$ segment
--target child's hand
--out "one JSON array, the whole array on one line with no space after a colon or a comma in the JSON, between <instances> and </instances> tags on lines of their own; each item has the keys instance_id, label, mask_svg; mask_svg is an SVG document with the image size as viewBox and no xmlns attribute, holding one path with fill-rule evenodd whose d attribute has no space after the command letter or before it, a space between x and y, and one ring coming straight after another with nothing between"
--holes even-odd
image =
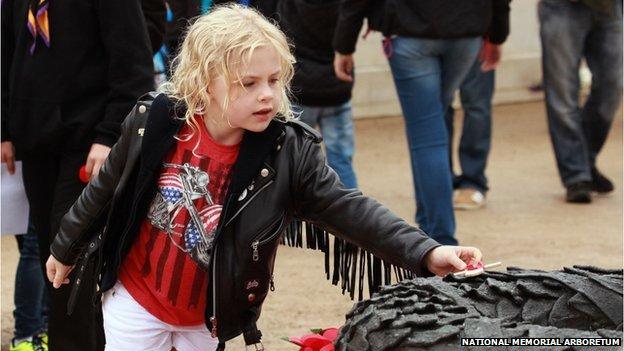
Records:
<instances>
[{"instance_id":1,"label":"child's hand","mask_svg":"<svg viewBox=\"0 0 624 351\"><path fill-rule=\"evenodd\" d=\"M473 247L451 246L440 246L430 251L425 257L424 262L429 271L439 276L444 276L452 272L461 271L466 269L467 264L472 261L476 263L481 261L482 255L481 251L478 249Z\"/></svg>"},{"instance_id":2,"label":"child's hand","mask_svg":"<svg viewBox=\"0 0 624 351\"><path fill-rule=\"evenodd\" d=\"M68 275L75 266L68 266L63 264L51 255L46 263L46 272L48 280L52 283L54 288L58 289L62 284L69 284L69 278L67 278Z\"/></svg>"}]
</instances>

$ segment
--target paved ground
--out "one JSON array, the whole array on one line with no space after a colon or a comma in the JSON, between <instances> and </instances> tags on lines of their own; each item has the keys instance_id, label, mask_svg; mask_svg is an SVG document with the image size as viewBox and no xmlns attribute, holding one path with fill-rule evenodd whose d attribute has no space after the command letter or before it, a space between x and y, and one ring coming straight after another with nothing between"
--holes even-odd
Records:
<instances>
[{"instance_id":1,"label":"paved ground","mask_svg":"<svg viewBox=\"0 0 624 351\"><path fill-rule=\"evenodd\" d=\"M554 269L575 264L589 264L614 268L623 266L622 233L622 116L616 119L612 133L599 160L599 167L616 182L617 190L610 196L598 198L590 205L573 205L563 202L564 191L559 182L545 121L543 103L497 106L494 110L493 144L488 173L491 184L487 207L477 212L457 212L458 239L464 244L476 245L484 251L486 261L503 261L505 265L545 269ZM284 247L280 249L276 265L276 291L267 299L259 325L264 334L265 346L270 350L295 350L296 348L281 340L282 336L301 335L311 328L342 325L345 313L352 307L352 302L323 279L322 254L315 252ZM402 121L400 117L360 120L356 122L357 149L356 168L363 191L386 204L395 212L413 222L414 202ZM12 331L12 309L13 277L17 258L15 240L9 236L1 239L1 310L2 350L6 350ZM237 351L243 347L238 338L227 347Z\"/></svg>"}]
</instances>

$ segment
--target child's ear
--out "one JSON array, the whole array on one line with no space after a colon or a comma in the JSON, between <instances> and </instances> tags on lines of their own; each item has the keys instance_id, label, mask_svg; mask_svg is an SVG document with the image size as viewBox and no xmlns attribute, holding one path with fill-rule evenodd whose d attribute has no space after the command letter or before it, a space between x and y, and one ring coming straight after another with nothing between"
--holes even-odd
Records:
<instances>
[{"instance_id":1,"label":"child's ear","mask_svg":"<svg viewBox=\"0 0 624 351\"><path fill-rule=\"evenodd\" d=\"M207 95L208 99L208 101L206 101L207 106L208 105L212 104L212 103L215 99L215 97L213 89L209 86L206 90Z\"/></svg>"}]
</instances>

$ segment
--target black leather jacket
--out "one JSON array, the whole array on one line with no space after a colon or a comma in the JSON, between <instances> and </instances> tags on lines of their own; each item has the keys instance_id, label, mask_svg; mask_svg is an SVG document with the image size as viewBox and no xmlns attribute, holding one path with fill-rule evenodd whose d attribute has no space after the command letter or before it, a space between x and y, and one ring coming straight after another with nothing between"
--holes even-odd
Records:
<instances>
[{"instance_id":1,"label":"black leather jacket","mask_svg":"<svg viewBox=\"0 0 624 351\"><path fill-rule=\"evenodd\" d=\"M328 166L320 145L321 139L317 132L298 122L282 122L274 120L265 131L259 133L245 132L238 158L233 167L231 180L216 234L211 267L206 320L209 329L214 327L209 319L216 315L219 340L224 342L243 333L256 332L255 324L270 286L275 256L283 232L294 219L304 220L367 250L390 263L414 271L417 275L428 274L422 263L424 255L439 244L417 228L411 226L374 200L353 189L344 189L335 172ZM59 232L51 247L51 255L64 264L73 265L86 249L90 240L99 233L103 243L100 247L101 291L109 290L117 279L117 271L137 235L155 191L163 157L174 144L174 136L183 122L172 117L180 114L166 95L152 95L139 101L123 123L122 134L96 178L92 180L62 220Z\"/></svg>"}]
</instances>

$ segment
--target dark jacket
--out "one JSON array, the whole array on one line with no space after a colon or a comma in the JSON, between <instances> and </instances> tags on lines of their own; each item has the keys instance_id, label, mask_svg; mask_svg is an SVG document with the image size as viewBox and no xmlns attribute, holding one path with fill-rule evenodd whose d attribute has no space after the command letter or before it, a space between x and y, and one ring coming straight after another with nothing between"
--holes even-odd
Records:
<instances>
[{"instance_id":1,"label":"dark jacket","mask_svg":"<svg viewBox=\"0 0 624 351\"><path fill-rule=\"evenodd\" d=\"M349 54L354 53L358 35L361 29L364 18L368 18L368 29L382 32L386 36L398 35L403 36L434 39L445 39L480 36L487 36L491 42L498 44L504 42L509 32L509 0L344 0L341 6L338 25L334 38L334 49L343 54Z\"/></svg>"},{"instance_id":2,"label":"dark jacket","mask_svg":"<svg viewBox=\"0 0 624 351\"><path fill-rule=\"evenodd\" d=\"M120 124L138 97L153 89L153 68L151 50L144 17L139 0L74 0L50 1L48 11L51 36L51 47L47 47L38 36L34 54L28 52L33 39L26 25L27 6L31 1L15 0L2 0L2 141L8 140L14 143L17 152L28 153L48 152L60 148L86 150L94 143L112 146L119 137Z\"/></svg>"},{"instance_id":3,"label":"dark jacket","mask_svg":"<svg viewBox=\"0 0 624 351\"><path fill-rule=\"evenodd\" d=\"M368 250L389 263L412 270L417 274L430 274L422 265L423 256L439 244L391 213L388 209L354 189L343 189L335 172L328 165L321 149L319 133L300 122L280 122L274 120L263 133L245 132L239 155L232 169L232 177L214 240L206 319L209 328L209 318L216 315L219 341L226 341L245 331L253 330L271 283L275 256L283 232L292 225L294 219L304 220ZM51 247L52 256L67 265L73 265L92 237L101 232L103 244L99 247L103 262L101 290L111 289L117 279L117 271L135 240L155 193L163 158L175 143L174 135L178 132L182 122L173 118L180 113L165 95L159 95L152 103L151 98L140 101L125 120L121 137L95 179L91 180L79 198L61 221L59 232Z\"/></svg>"},{"instance_id":4,"label":"dark jacket","mask_svg":"<svg viewBox=\"0 0 624 351\"><path fill-rule=\"evenodd\" d=\"M294 44L294 52L296 57L295 74L292 83L292 91L297 103L309 106L333 106L342 104L350 100L353 83L340 80L335 76L333 65L334 55L332 41L338 18L340 0L283 0L278 3L277 11L280 26Z\"/></svg>"}]
</instances>

